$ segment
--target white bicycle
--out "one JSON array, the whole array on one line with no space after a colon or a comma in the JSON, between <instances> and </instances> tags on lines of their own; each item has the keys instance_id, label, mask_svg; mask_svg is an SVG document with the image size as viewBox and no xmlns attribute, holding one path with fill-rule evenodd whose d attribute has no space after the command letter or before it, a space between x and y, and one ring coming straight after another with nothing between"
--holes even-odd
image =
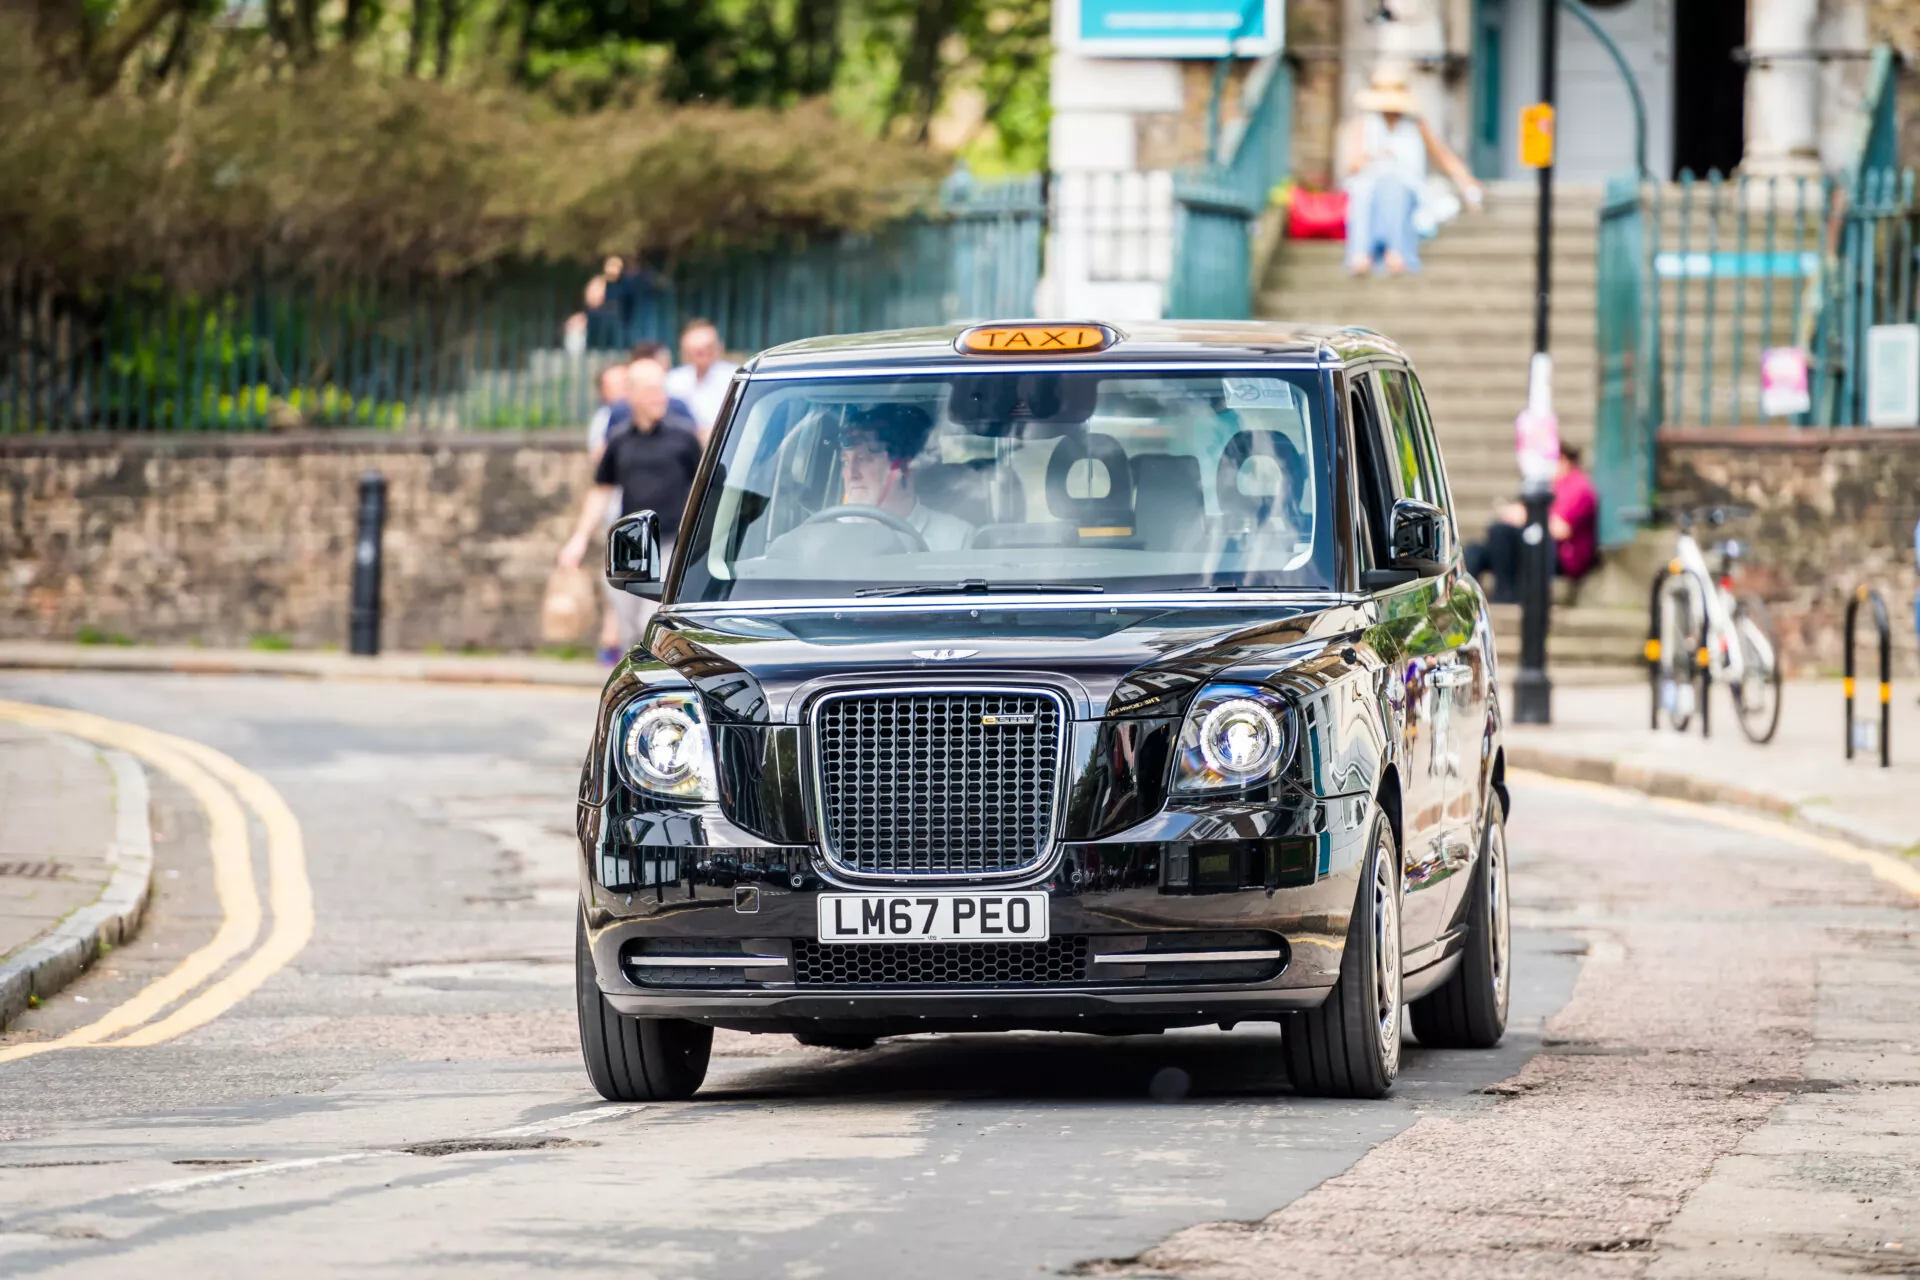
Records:
<instances>
[{"instance_id":1,"label":"white bicycle","mask_svg":"<svg viewBox=\"0 0 1920 1280\"><path fill-rule=\"evenodd\" d=\"M1663 715L1674 730L1685 731L1696 713L1701 716L1703 733L1708 729L1709 695L1713 683L1724 683L1730 692L1743 733L1756 744L1770 741L1778 728L1783 680L1777 634L1766 608L1755 595L1733 593L1733 575L1744 549L1731 537L1715 543L1719 572L1712 572L1692 529L1698 521L1716 529L1748 512L1727 506L1672 512L1679 530L1674 556L1655 588L1656 631L1648 646L1653 676L1655 724Z\"/></svg>"}]
</instances>

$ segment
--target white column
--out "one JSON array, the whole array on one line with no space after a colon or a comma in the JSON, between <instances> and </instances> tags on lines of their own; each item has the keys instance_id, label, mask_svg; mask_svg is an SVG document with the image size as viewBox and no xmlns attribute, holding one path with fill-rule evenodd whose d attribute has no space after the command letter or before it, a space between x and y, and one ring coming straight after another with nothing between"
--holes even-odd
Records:
<instances>
[{"instance_id":1,"label":"white column","mask_svg":"<svg viewBox=\"0 0 1920 1280\"><path fill-rule=\"evenodd\" d=\"M1815 48L1819 0L1756 0L1751 11L1749 46L1761 60L1751 67L1748 78L1746 124L1746 168L1756 175L1814 174L1819 170L1818 105L1821 67L1809 56ZM1764 61L1767 54L1798 55L1777 61Z\"/></svg>"}]
</instances>

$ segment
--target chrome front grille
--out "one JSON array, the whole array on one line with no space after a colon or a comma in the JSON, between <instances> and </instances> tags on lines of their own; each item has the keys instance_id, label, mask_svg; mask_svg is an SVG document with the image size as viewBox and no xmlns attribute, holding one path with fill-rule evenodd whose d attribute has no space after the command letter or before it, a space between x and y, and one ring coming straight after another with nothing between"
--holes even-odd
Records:
<instances>
[{"instance_id":1,"label":"chrome front grille","mask_svg":"<svg viewBox=\"0 0 1920 1280\"><path fill-rule=\"evenodd\" d=\"M815 705L813 721L820 814L828 857L846 871L875 876L942 877L1019 872L1042 862L1052 843L1065 704L1048 693L1023 690L936 690L826 695Z\"/></svg>"}]
</instances>

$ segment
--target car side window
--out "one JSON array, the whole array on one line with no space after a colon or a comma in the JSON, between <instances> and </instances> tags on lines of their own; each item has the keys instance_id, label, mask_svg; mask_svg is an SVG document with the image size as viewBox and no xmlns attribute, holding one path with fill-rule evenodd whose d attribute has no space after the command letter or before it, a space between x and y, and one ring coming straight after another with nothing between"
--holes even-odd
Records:
<instances>
[{"instance_id":1,"label":"car side window","mask_svg":"<svg viewBox=\"0 0 1920 1280\"><path fill-rule=\"evenodd\" d=\"M1416 376L1408 373L1406 377L1416 415L1419 435L1436 504L1446 513L1450 524L1454 525L1457 545L1457 518L1452 504L1450 487L1427 400Z\"/></svg>"},{"instance_id":2,"label":"car side window","mask_svg":"<svg viewBox=\"0 0 1920 1280\"><path fill-rule=\"evenodd\" d=\"M1387 527L1394 491L1383 455L1382 439L1371 375L1363 374L1351 380L1349 392L1349 414L1355 447L1355 462L1358 469L1361 515L1365 527L1367 548L1371 551L1370 563L1363 563L1363 568L1384 565L1390 561Z\"/></svg>"},{"instance_id":3,"label":"car side window","mask_svg":"<svg viewBox=\"0 0 1920 1280\"><path fill-rule=\"evenodd\" d=\"M1377 376L1388 429L1386 435L1397 496L1439 505L1437 486L1433 484L1429 461L1425 454L1406 374L1398 369L1384 369Z\"/></svg>"}]
</instances>

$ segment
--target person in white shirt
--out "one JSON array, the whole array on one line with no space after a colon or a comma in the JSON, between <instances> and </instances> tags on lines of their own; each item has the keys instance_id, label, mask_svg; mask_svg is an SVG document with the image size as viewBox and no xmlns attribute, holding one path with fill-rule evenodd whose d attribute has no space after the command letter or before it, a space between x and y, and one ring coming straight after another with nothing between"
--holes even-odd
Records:
<instances>
[{"instance_id":1,"label":"person in white shirt","mask_svg":"<svg viewBox=\"0 0 1920 1280\"><path fill-rule=\"evenodd\" d=\"M669 396L684 402L691 409L703 446L711 433L737 366L723 359L724 349L715 325L707 319L693 319L684 326L680 338L680 351L683 364L672 369L666 378Z\"/></svg>"}]
</instances>

